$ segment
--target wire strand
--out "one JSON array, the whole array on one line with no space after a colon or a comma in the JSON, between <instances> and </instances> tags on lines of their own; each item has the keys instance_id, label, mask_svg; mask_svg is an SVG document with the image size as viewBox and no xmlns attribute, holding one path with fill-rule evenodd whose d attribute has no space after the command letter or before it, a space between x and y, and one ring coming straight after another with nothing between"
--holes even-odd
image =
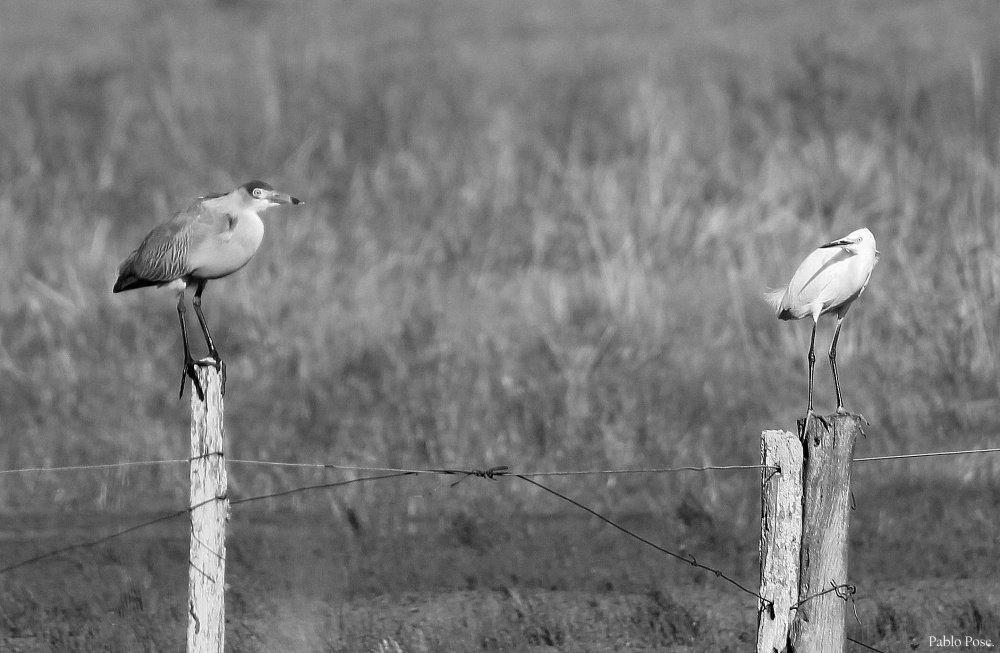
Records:
<instances>
[{"instance_id":1,"label":"wire strand","mask_svg":"<svg viewBox=\"0 0 1000 653\"><path fill-rule=\"evenodd\" d=\"M952 456L957 455L1000 452L1000 448L989 448L985 449L964 450L952 451L930 452L893 455L856 458L852 462L865 462L906 459L913 458L921 458L943 456Z\"/></svg>"},{"instance_id":2,"label":"wire strand","mask_svg":"<svg viewBox=\"0 0 1000 653\"><path fill-rule=\"evenodd\" d=\"M528 477L518 474L511 475L523 480L585 511L618 530L658 551L694 567L710 571L718 577L757 599L767 605L773 605L773 603L717 569L698 563L694 556L685 556L669 550L629 530L581 503Z\"/></svg>"},{"instance_id":3,"label":"wire strand","mask_svg":"<svg viewBox=\"0 0 1000 653\"><path fill-rule=\"evenodd\" d=\"M387 467L367 466L338 465L330 463L308 463L239 459L227 458L226 463L237 464L305 468L322 468L346 471L377 472L416 474L439 474L458 470L444 470L414 469Z\"/></svg>"},{"instance_id":4,"label":"wire strand","mask_svg":"<svg viewBox=\"0 0 1000 653\"><path fill-rule=\"evenodd\" d=\"M777 469L772 467L756 464L752 465L687 466L663 468L622 469L521 472L508 471L505 466L503 471L494 471L494 475L519 475L527 477L615 474L647 474L688 471ZM274 466L300 468L325 468L346 471L385 472L393 472L413 474L461 474L476 475L475 470L445 469L418 469L340 465L325 463L307 463L237 459L227 459L228 463L252 465Z\"/></svg>"},{"instance_id":5,"label":"wire strand","mask_svg":"<svg viewBox=\"0 0 1000 653\"><path fill-rule=\"evenodd\" d=\"M866 644L848 636L846 639L851 642L868 650L877 653L886 653L885 651Z\"/></svg>"},{"instance_id":6,"label":"wire strand","mask_svg":"<svg viewBox=\"0 0 1000 653\"><path fill-rule=\"evenodd\" d=\"M774 467L757 464L753 465L728 465L686 466L666 468L650 468L615 470L588 470L532 472L513 474L518 476L531 477L586 475L609 474L646 474L688 471L712 471L778 469Z\"/></svg>"},{"instance_id":7,"label":"wire strand","mask_svg":"<svg viewBox=\"0 0 1000 653\"><path fill-rule=\"evenodd\" d=\"M186 514L217 499L215 496L199 503L161 516L141 523L103 537L62 547L46 552L7 566L0 569L0 575L16 569L69 551L95 546L130 533Z\"/></svg>"},{"instance_id":8,"label":"wire strand","mask_svg":"<svg viewBox=\"0 0 1000 653\"><path fill-rule=\"evenodd\" d=\"M364 477L342 481L299 487L277 492L261 495L243 498L230 501L230 506L285 496L312 490L333 488L361 482L381 480L412 475L412 472L402 471L398 472L376 476Z\"/></svg>"},{"instance_id":9,"label":"wire strand","mask_svg":"<svg viewBox=\"0 0 1000 653\"><path fill-rule=\"evenodd\" d=\"M184 463L189 463L190 459L175 459L167 460L129 461L114 463L53 467L40 467L13 469L0 470L0 474L9 474L35 472L56 472L105 469L132 466L143 466L162 465Z\"/></svg>"},{"instance_id":10,"label":"wire strand","mask_svg":"<svg viewBox=\"0 0 1000 653\"><path fill-rule=\"evenodd\" d=\"M649 474L688 471L718 471L772 469L776 468L756 464L744 465L715 465L628 469L608 469L522 472L504 471L508 475L518 475L529 477L629 474ZM307 463L226 458L227 463L236 464L303 468L332 469L344 471L377 472L416 474L467 474L467 470L447 469L418 469L390 467L342 465L327 463ZM81 471L136 466L150 466L189 463L190 459L131 461L112 463L50 467L33 467L0 470L0 475L27 473ZM924 458L943 456L996 453L1000 452L1000 447L992 448L903 454L854 458L853 463Z\"/></svg>"}]
</instances>

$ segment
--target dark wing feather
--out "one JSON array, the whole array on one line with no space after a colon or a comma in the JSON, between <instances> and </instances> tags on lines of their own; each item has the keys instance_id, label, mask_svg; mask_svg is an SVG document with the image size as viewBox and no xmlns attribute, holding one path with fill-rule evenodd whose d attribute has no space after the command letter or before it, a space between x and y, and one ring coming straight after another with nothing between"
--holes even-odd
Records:
<instances>
[{"instance_id":1,"label":"dark wing feather","mask_svg":"<svg viewBox=\"0 0 1000 653\"><path fill-rule=\"evenodd\" d=\"M118 271L119 275L112 292L120 292L136 288L165 284L180 278L189 273L187 261L193 227L197 221L201 210L201 202L197 202L166 222L157 226L148 234L137 248L120 264Z\"/></svg>"},{"instance_id":2,"label":"dark wing feather","mask_svg":"<svg viewBox=\"0 0 1000 653\"><path fill-rule=\"evenodd\" d=\"M163 285L192 273L193 269L190 263L190 255L193 249L211 237L230 231L236 226L237 218L225 211L214 207L200 198L168 221L157 226L148 234L136 250L119 265L119 276L113 288L115 293L136 288Z\"/></svg>"}]
</instances>

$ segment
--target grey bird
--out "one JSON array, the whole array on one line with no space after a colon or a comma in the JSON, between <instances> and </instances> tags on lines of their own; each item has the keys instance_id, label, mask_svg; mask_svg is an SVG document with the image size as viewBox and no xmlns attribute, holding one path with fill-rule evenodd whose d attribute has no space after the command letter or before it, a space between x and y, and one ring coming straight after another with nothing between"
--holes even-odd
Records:
<instances>
[{"instance_id":1,"label":"grey bird","mask_svg":"<svg viewBox=\"0 0 1000 653\"><path fill-rule=\"evenodd\" d=\"M169 220L155 227L118 268L118 277L113 288L114 293L151 286L167 286L178 292L177 305L184 347L184 364L179 395L183 396L186 376L191 378L200 399L204 400L204 392L196 372L199 365L213 365L221 372L224 395L226 376L225 365L214 343L201 307L201 298L208 281L228 276L244 267L258 249L262 241L264 228L259 212L276 205L304 203L299 199L277 191L266 182L250 181L227 193L212 194L199 198ZM196 288L192 303L208 347L211 361L196 360L192 357L185 319L184 291L193 284Z\"/></svg>"}]
</instances>

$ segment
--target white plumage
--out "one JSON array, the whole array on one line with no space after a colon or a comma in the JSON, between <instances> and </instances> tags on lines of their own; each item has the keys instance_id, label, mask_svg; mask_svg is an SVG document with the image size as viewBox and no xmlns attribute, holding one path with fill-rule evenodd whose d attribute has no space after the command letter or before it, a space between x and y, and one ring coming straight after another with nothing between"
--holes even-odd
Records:
<instances>
[{"instance_id":1,"label":"white plumage","mask_svg":"<svg viewBox=\"0 0 1000 653\"><path fill-rule=\"evenodd\" d=\"M838 319L829 354L837 396L837 413L845 413L836 364L836 346L844 317L852 304L863 293L878 259L875 238L869 229L861 228L840 239L823 245L811 253L800 265L786 287L766 292L766 299L776 312L778 319L795 320L811 315L813 323L809 354L809 377L807 423L813 411L813 382L815 359L815 336L819 316L835 311Z\"/></svg>"}]
</instances>

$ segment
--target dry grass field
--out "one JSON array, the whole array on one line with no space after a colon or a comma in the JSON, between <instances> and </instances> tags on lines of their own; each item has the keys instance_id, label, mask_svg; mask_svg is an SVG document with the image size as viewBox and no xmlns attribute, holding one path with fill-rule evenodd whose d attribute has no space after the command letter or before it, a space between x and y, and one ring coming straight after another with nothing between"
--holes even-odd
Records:
<instances>
[{"instance_id":1,"label":"dry grass field","mask_svg":"<svg viewBox=\"0 0 1000 653\"><path fill-rule=\"evenodd\" d=\"M844 325L839 359L847 406L872 422L858 456L995 446L1000 428L1000 44L1000 4L986 0L964 2L548 0L163 0L6 3L0 33L0 469L185 458L189 412L176 397L182 355L171 293L151 290L112 296L115 268L150 228L196 197L259 177L306 200L306 206L269 212L264 246L244 271L207 287L205 309L229 371L226 417L230 458L414 467L577 469L756 463L761 429L792 426L804 410L808 323L778 323L762 299L814 246L864 225L876 233L882 260ZM295 495L233 512L230 612L234 651L748 650L754 627L753 599L624 538L525 483L405 479ZM852 636L892 651L938 634L1000 636L997 455L856 465L852 568L859 591ZM186 525L180 520L12 572L0 587L0 648L25 651L177 650L183 634ZM564 478L552 485L678 551L695 552L755 587L759 481L756 471ZM89 539L186 503L186 468L178 466L0 476L0 567L53 547ZM232 496L249 496L341 478L330 471L233 466ZM834 410L832 381L823 355L817 368L817 410ZM817 347L827 347L833 328L825 323Z\"/></svg>"}]
</instances>

